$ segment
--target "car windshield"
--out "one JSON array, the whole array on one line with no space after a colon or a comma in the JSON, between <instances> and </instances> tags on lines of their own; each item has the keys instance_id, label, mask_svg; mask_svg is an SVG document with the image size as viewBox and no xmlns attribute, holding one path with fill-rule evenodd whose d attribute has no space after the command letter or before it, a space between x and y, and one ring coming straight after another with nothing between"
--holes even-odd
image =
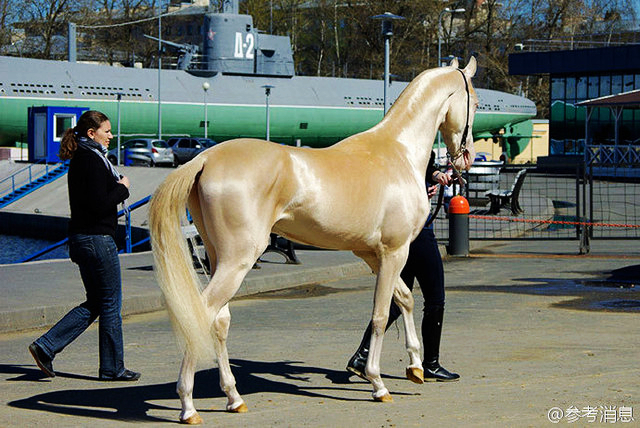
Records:
<instances>
[{"instance_id":1,"label":"car windshield","mask_svg":"<svg viewBox=\"0 0 640 428\"><path fill-rule=\"evenodd\" d=\"M152 143L154 147L159 148L167 148L168 146L168 145L165 141L161 140L156 140Z\"/></svg>"}]
</instances>

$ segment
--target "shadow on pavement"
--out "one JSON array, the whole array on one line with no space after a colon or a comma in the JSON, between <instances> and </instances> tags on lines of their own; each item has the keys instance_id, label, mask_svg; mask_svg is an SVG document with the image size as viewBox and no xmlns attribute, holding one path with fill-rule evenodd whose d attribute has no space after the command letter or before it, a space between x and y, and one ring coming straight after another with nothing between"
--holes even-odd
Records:
<instances>
[{"instance_id":1,"label":"shadow on pavement","mask_svg":"<svg viewBox=\"0 0 640 428\"><path fill-rule=\"evenodd\" d=\"M159 422L163 421L174 422L174 419L167 419L148 415L149 410L158 409L180 411L175 381L167 383L150 385L125 384L115 387L90 389L73 389L49 392L10 402L8 405L17 408L67 415L119 421ZM239 392L245 396L257 393L276 393L345 401L370 401L370 386L362 381L350 382L346 372L301 365L298 361L265 362L235 359L231 361ZM194 398L200 399L225 397L218 385L219 381L218 368L198 371L195 377ZM0 364L0 373L17 375L6 382L41 382L45 379L39 369L34 366ZM299 386L299 382L311 382L311 375L320 375L332 382L326 386ZM57 372L57 376L98 382L98 378ZM347 398L334 395L326 395L332 391L350 391L355 398ZM154 404L155 400L174 400L175 406L166 406ZM281 382L267 379L260 374L276 376L286 380ZM198 409L203 412L224 412L224 407L219 410ZM414 395L395 391L391 392L396 395ZM359 392L366 393L366 397Z\"/></svg>"},{"instance_id":2,"label":"shadow on pavement","mask_svg":"<svg viewBox=\"0 0 640 428\"><path fill-rule=\"evenodd\" d=\"M574 296L574 299L553 303L553 307L594 311L599 311L636 313L640 312L640 265L634 265L602 273L595 278L591 276L582 279L550 278L513 278L514 282L529 283L529 285L497 286L488 285L448 287L448 290L523 294L553 296Z\"/></svg>"}]
</instances>

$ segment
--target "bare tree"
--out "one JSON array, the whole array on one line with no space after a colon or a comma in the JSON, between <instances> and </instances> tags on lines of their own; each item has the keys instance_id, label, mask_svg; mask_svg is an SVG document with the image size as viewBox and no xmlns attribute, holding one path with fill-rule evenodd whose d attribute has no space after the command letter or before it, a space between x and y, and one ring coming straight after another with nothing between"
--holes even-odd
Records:
<instances>
[{"instance_id":1,"label":"bare tree","mask_svg":"<svg viewBox=\"0 0 640 428\"><path fill-rule=\"evenodd\" d=\"M69 4L69 0L24 0L23 7L19 9L18 16L26 32L41 38L42 42L42 48L36 54L43 58L52 58L52 48L54 40L54 36L64 33L65 20L70 9Z\"/></svg>"},{"instance_id":2,"label":"bare tree","mask_svg":"<svg viewBox=\"0 0 640 428\"><path fill-rule=\"evenodd\" d=\"M12 42L11 37L11 30L9 24L13 19L12 6L10 0L0 0L0 46L8 45Z\"/></svg>"}]
</instances>

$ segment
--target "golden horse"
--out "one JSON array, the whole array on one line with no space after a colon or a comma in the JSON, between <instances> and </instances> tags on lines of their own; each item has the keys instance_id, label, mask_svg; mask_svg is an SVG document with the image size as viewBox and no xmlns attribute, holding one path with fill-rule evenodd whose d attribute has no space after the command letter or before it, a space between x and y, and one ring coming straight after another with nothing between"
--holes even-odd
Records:
<instances>
[{"instance_id":1,"label":"golden horse","mask_svg":"<svg viewBox=\"0 0 640 428\"><path fill-rule=\"evenodd\" d=\"M214 146L170 174L157 190L150 206L150 227L158 281L163 292L176 334L185 351L177 386L182 406L180 422L194 424L203 422L193 405L192 394L197 360L212 361L217 355L220 374L220 384L228 399L227 411L244 413L248 408L237 391L229 363L226 342L230 321L228 303L257 259L267 247L271 231L294 241L318 247L352 251L366 262L377 275L372 316L373 330L365 372L373 387L373 398L377 401L392 401L380 375L379 360L392 297L402 310L406 345L410 358L406 376L417 384L423 381L420 345L413 320L413 297L399 275L406 261L410 244L424 225L430 209L425 183L425 174L436 132L440 129L454 165L459 170L470 168L474 155L473 142L470 130L477 106L477 96L470 82L477 68L473 56L463 70L455 59L450 66L424 71L409 84L379 124L325 149L296 148L255 139L235 139ZM202 291L181 231L180 221L184 216L187 205L210 258L213 276Z\"/></svg>"}]
</instances>

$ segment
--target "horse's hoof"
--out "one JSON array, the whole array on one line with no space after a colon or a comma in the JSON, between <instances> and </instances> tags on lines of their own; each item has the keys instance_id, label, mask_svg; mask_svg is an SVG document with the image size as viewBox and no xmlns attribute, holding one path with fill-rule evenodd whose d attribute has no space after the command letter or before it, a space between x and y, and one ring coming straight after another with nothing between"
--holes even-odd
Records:
<instances>
[{"instance_id":1,"label":"horse's hoof","mask_svg":"<svg viewBox=\"0 0 640 428\"><path fill-rule=\"evenodd\" d=\"M198 413L195 413L195 414L185 419L180 419L180 424L199 425L203 423L203 421L201 417L200 417Z\"/></svg>"},{"instance_id":2,"label":"horse's hoof","mask_svg":"<svg viewBox=\"0 0 640 428\"><path fill-rule=\"evenodd\" d=\"M386 394L380 397L374 397L374 401L379 402L393 402L393 399L391 395L387 392Z\"/></svg>"},{"instance_id":3,"label":"horse's hoof","mask_svg":"<svg viewBox=\"0 0 640 428\"><path fill-rule=\"evenodd\" d=\"M424 382L424 371L421 369L414 367L407 367L406 370L406 377L411 381L418 384L423 384Z\"/></svg>"},{"instance_id":4,"label":"horse's hoof","mask_svg":"<svg viewBox=\"0 0 640 428\"><path fill-rule=\"evenodd\" d=\"M228 409L229 412L234 413L244 413L248 412L248 408L246 404L244 403L242 403L242 404L235 408L232 408Z\"/></svg>"}]
</instances>

